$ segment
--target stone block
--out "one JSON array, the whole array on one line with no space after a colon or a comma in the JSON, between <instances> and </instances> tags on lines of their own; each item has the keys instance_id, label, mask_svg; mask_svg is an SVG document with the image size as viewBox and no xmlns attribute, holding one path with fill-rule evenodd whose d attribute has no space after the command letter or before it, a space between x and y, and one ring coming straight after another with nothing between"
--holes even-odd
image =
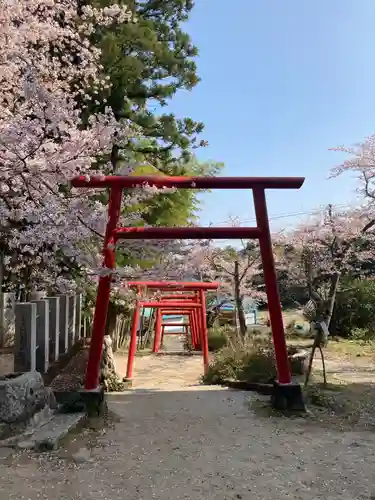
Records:
<instances>
[{"instance_id":1,"label":"stone block","mask_svg":"<svg viewBox=\"0 0 375 500\"><path fill-rule=\"evenodd\" d=\"M76 296L74 295L72 296L68 296L68 302L69 306L68 311L68 349L69 349L75 344L76 340Z\"/></svg>"},{"instance_id":2,"label":"stone block","mask_svg":"<svg viewBox=\"0 0 375 500\"><path fill-rule=\"evenodd\" d=\"M17 303L15 307L15 340L14 363L14 368L16 372L36 371L36 352L37 348L36 337L36 325L37 307L35 303L23 302L25 303Z\"/></svg>"},{"instance_id":3,"label":"stone block","mask_svg":"<svg viewBox=\"0 0 375 500\"><path fill-rule=\"evenodd\" d=\"M50 403L51 391L45 387L40 373L34 371L26 373L15 373L0 378L0 421L5 423L22 422L29 420L33 416L35 412L43 408Z\"/></svg>"},{"instance_id":4,"label":"stone block","mask_svg":"<svg viewBox=\"0 0 375 500\"><path fill-rule=\"evenodd\" d=\"M83 299L82 294L77 294L76 297L76 307L75 326L75 330L76 340L80 340L81 336L82 318Z\"/></svg>"},{"instance_id":5,"label":"stone block","mask_svg":"<svg viewBox=\"0 0 375 500\"><path fill-rule=\"evenodd\" d=\"M60 297L47 297L49 305L49 359L50 363L56 362L59 358L59 349L60 327Z\"/></svg>"},{"instance_id":6,"label":"stone block","mask_svg":"<svg viewBox=\"0 0 375 500\"><path fill-rule=\"evenodd\" d=\"M29 293L29 300L30 302L34 302L45 299L47 295L46 291L34 291Z\"/></svg>"},{"instance_id":7,"label":"stone block","mask_svg":"<svg viewBox=\"0 0 375 500\"><path fill-rule=\"evenodd\" d=\"M0 348L10 347L14 346L15 326L15 293L0 293Z\"/></svg>"},{"instance_id":8,"label":"stone block","mask_svg":"<svg viewBox=\"0 0 375 500\"><path fill-rule=\"evenodd\" d=\"M45 373L48 371L49 363L49 305L48 300L38 300L32 303L36 303L36 343L37 347L36 354L36 370L41 373Z\"/></svg>"},{"instance_id":9,"label":"stone block","mask_svg":"<svg viewBox=\"0 0 375 500\"><path fill-rule=\"evenodd\" d=\"M59 319L60 323L59 350L59 355L64 354L68 351L69 345L69 301L67 295L59 295L60 303L60 315Z\"/></svg>"}]
</instances>

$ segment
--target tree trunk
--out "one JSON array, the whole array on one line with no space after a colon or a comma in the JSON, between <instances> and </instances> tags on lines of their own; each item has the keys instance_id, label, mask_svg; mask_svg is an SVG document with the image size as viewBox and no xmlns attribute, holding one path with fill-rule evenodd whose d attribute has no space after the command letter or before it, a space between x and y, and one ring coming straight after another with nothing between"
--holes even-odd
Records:
<instances>
[{"instance_id":1,"label":"tree trunk","mask_svg":"<svg viewBox=\"0 0 375 500\"><path fill-rule=\"evenodd\" d=\"M323 368L324 383L326 386L327 380L324 357L323 348L327 346L329 333L329 329L334 308L337 291L341 273L337 272L332 275L328 299L329 300L319 305L318 314L315 322L314 323L315 335L305 380L305 386L307 386L312 369L312 366L316 349L319 349L321 356Z\"/></svg>"},{"instance_id":2,"label":"tree trunk","mask_svg":"<svg viewBox=\"0 0 375 500\"><path fill-rule=\"evenodd\" d=\"M242 337L246 337L247 329L243 305L243 300L240 291L239 265L238 261L235 261L234 266L235 264L234 271L234 286L235 298L236 310L238 318L240 332Z\"/></svg>"},{"instance_id":3,"label":"tree trunk","mask_svg":"<svg viewBox=\"0 0 375 500\"><path fill-rule=\"evenodd\" d=\"M329 328L331 321L334 308L340 278L340 274L341 273L337 272L332 276L330 287L329 296L329 302L328 307L326 313L325 321L328 327Z\"/></svg>"}]
</instances>

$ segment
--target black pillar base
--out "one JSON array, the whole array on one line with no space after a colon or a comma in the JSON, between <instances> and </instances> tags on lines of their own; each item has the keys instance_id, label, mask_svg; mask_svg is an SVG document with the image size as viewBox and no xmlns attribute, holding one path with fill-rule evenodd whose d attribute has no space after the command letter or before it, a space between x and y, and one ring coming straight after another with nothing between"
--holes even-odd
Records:
<instances>
[{"instance_id":1,"label":"black pillar base","mask_svg":"<svg viewBox=\"0 0 375 500\"><path fill-rule=\"evenodd\" d=\"M95 416L99 416L103 413L105 406L104 387L100 385L97 389L90 391L83 390L73 391L53 391L61 412L66 413L86 412L89 417Z\"/></svg>"},{"instance_id":2,"label":"black pillar base","mask_svg":"<svg viewBox=\"0 0 375 500\"><path fill-rule=\"evenodd\" d=\"M123 384L124 382L125 388L126 389L131 389L132 387L132 379L131 379L124 377L122 380Z\"/></svg>"},{"instance_id":3,"label":"black pillar base","mask_svg":"<svg viewBox=\"0 0 375 500\"><path fill-rule=\"evenodd\" d=\"M290 384L281 384L275 380L273 387L273 393L271 397L271 404L274 409L283 411L302 412L306 412L306 407L303 398L302 390L300 384L293 382Z\"/></svg>"},{"instance_id":4,"label":"black pillar base","mask_svg":"<svg viewBox=\"0 0 375 500\"><path fill-rule=\"evenodd\" d=\"M100 385L97 389L88 391L84 390L79 391L80 396L83 403L85 407L87 415L90 417L94 417L101 416L104 412L106 408L104 387Z\"/></svg>"}]
</instances>

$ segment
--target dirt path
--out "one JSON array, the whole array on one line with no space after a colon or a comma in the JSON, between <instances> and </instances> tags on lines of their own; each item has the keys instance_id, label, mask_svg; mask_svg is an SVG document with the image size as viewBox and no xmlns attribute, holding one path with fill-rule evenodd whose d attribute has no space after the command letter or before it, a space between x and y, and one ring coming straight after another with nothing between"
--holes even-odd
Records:
<instances>
[{"instance_id":1,"label":"dirt path","mask_svg":"<svg viewBox=\"0 0 375 500\"><path fill-rule=\"evenodd\" d=\"M328 378L347 383L364 383L375 384L375 361L369 358L359 358L355 357L351 359L346 358L342 358L328 354L326 357L326 369ZM313 370L322 370L322 365L320 355L316 354L314 361Z\"/></svg>"},{"instance_id":2,"label":"dirt path","mask_svg":"<svg viewBox=\"0 0 375 500\"><path fill-rule=\"evenodd\" d=\"M39 456L27 455L0 463L0 477L4 499L92 500L106 499L115 500L190 500L282 500L286 499L303 500L374 500L375 437L374 433L346 433L309 426L304 419L263 418L250 411L249 402L254 395L217 388L195 385L202 371L201 357L162 356L155 358L136 358L134 390L121 394L109 396L109 408L116 417L113 424L89 439L81 435L75 442L75 448L85 448L77 454L73 453L71 444L64 450ZM123 370L126 361L118 359L118 368Z\"/></svg>"},{"instance_id":3,"label":"dirt path","mask_svg":"<svg viewBox=\"0 0 375 500\"><path fill-rule=\"evenodd\" d=\"M164 350L169 354L158 356L140 356L135 358L133 378L133 389L149 389L170 390L183 387L196 386L203 372L203 360L201 354L191 356L171 355L172 352L182 352L182 339L177 337L167 338ZM124 377L126 375L127 355L116 355L116 368L120 376Z\"/></svg>"}]
</instances>

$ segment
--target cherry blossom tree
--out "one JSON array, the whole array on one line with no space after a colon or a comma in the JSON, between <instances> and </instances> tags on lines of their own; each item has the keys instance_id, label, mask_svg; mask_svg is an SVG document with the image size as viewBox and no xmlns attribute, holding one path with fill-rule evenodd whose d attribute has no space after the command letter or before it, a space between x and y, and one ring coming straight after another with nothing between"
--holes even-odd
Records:
<instances>
[{"instance_id":1,"label":"cherry blossom tree","mask_svg":"<svg viewBox=\"0 0 375 500\"><path fill-rule=\"evenodd\" d=\"M368 220L361 210L337 211L330 204L326 210L301 224L293 230L282 235L277 242L280 260L279 271L286 270L290 284L304 286L308 291L308 295L315 305L315 320L322 321L329 325L341 276L347 275L351 273L361 273L364 264L371 260L373 240L372 234L362 232Z\"/></svg>"},{"instance_id":2,"label":"cherry blossom tree","mask_svg":"<svg viewBox=\"0 0 375 500\"><path fill-rule=\"evenodd\" d=\"M99 10L86 5L78 12L76 0L4 0L0 6L0 83L2 90L0 97L0 220L1 238L9 284L15 288L32 286L51 287L61 290L68 286L86 281L94 283L94 274L101 266L100 254L107 215L106 198L90 190L77 190L69 188L69 180L76 175L102 175L102 172L131 173L132 166L114 164L114 150L122 141L137 137L137 130L125 120L117 121L108 106L102 113L87 115L84 106L109 85L101 73L100 51L91 44L90 37L100 26L134 21L126 6L113 5ZM128 190L123 197L123 204L130 207L155 194L155 189ZM166 247L157 242L149 243L129 242L126 253L164 252ZM121 222L122 226L138 224L140 215L135 208ZM133 277L137 270L129 267L123 272Z\"/></svg>"},{"instance_id":3,"label":"cherry blossom tree","mask_svg":"<svg viewBox=\"0 0 375 500\"><path fill-rule=\"evenodd\" d=\"M316 348L320 351L323 364L324 381L326 384L326 376L323 349L327 344L331 319L340 282L342 276L361 273L365 264L372 260L373 237L371 233L362 231L368 220L361 210L336 211L330 204L324 212L313 217L278 240L278 247L280 260L279 271L285 271L290 285L299 285L308 290L309 302L304 308L305 316L309 319L314 338L305 383L308 383Z\"/></svg>"},{"instance_id":4,"label":"cherry blossom tree","mask_svg":"<svg viewBox=\"0 0 375 500\"><path fill-rule=\"evenodd\" d=\"M365 223L362 230L364 233L372 229L375 224L375 135L371 135L361 142L349 147L341 146L330 150L338 152L348 155L346 160L332 169L330 173L331 178L336 178L344 174L354 174L358 181L357 190L361 198L361 204L360 209L363 215Z\"/></svg>"},{"instance_id":5,"label":"cherry blossom tree","mask_svg":"<svg viewBox=\"0 0 375 500\"><path fill-rule=\"evenodd\" d=\"M211 276L211 279L220 281L221 285L219 291L220 296L226 301L234 299L239 325L239 329L242 336L246 335L247 330L244 309L244 301L245 297L249 298L256 301L266 301L266 294L260 290L257 284L260 273L262 275L260 254L258 245L251 241L246 242L242 242L242 249L237 249L229 246L222 248L209 245L206 249L204 255L206 273ZM220 304L218 304L218 309L220 308Z\"/></svg>"}]
</instances>

